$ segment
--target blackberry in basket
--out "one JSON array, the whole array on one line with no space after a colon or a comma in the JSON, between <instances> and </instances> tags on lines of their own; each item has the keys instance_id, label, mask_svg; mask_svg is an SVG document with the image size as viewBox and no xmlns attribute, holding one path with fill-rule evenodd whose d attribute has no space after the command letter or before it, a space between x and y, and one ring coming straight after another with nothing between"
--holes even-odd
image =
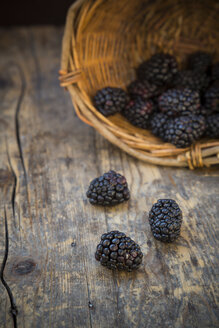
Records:
<instances>
[{"instance_id":1,"label":"blackberry in basket","mask_svg":"<svg viewBox=\"0 0 219 328\"><path fill-rule=\"evenodd\" d=\"M186 71L182 71L178 72L173 81L173 86L180 88L188 88L192 90L198 91L200 92L206 90L207 86L208 87L210 80L208 76L204 73L190 70L184 70Z\"/></svg>"},{"instance_id":2,"label":"blackberry in basket","mask_svg":"<svg viewBox=\"0 0 219 328\"><path fill-rule=\"evenodd\" d=\"M165 113L169 116L172 117L182 115L187 115L192 113L195 114L200 106L200 97L198 92L197 91L193 91L190 89L186 88L184 89L170 89L161 95L159 99L159 107L161 111Z\"/></svg>"},{"instance_id":3,"label":"blackberry in basket","mask_svg":"<svg viewBox=\"0 0 219 328\"><path fill-rule=\"evenodd\" d=\"M208 53L200 51L198 51L196 52L191 54L188 59L189 69L194 70L200 72L206 73L209 69L212 61L212 56Z\"/></svg>"},{"instance_id":4,"label":"blackberry in basket","mask_svg":"<svg viewBox=\"0 0 219 328\"><path fill-rule=\"evenodd\" d=\"M130 198L130 194L127 182L125 177L118 173L112 170L108 172L103 174L103 176L96 178L91 182L88 190L86 194L89 200L92 205L104 205L102 206L116 205L123 202L128 200Z\"/></svg>"},{"instance_id":5,"label":"blackberry in basket","mask_svg":"<svg viewBox=\"0 0 219 328\"><path fill-rule=\"evenodd\" d=\"M130 272L139 268L139 267L142 262L143 255L141 251L140 246L136 243L129 237L127 237L125 233L117 231L113 231L106 233L101 236L101 240L96 249L95 257L98 262L99 260L101 264L109 269L116 270L116 269Z\"/></svg>"},{"instance_id":6,"label":"blackberry in basket","mask_svg":"<svg viewBox=\"0 0 219 328\"><path fill-rule=\"evenodd\" d=\"M213 86L209 88L206 92L204 96L204 104L205 108L209 110L209 111L213 113L214 112L219 112L219 86L215 85L215 87L213 84Z\"/></svg>"},{"instance_id":7,"label":"blackberry in basket","mask_svg":"<svg viewBox=\"0 0 219 328\"><path fill-rule=\"evenodd\" d=\"M129 86L128 87L128 91L132 98L135 97L140 97L145 100L157 96L161 93L161 88L160 88L154 84L151 83L145 80L146 81L142 81L136 80L132 82L131 82Z\"/></svg>"},{"instance_id":8,"label":"blackberry in basket","mask_svg":"<svg viewBox=\"0 0 219 328\"><path fill-rule=\"evenodd\" d=\"M169 119L168 116L162 113L154 113L151 118L150 123L150 127L153 134L161 138L163 138L165 133L165 125Z\"/></svg>"},{"instance_id":9,"label":"blackberry in basket","mask_svg":"<svg viewBox=\"0 0 219 328\"><path fill-rule=\"evenodd\" d=\"M172 242L179 237L182 221L182 212L177 204L174 200L170 199L159 199L152 207L149 213L149 221L154 238L160 241L165 242Z\"/></svg>"},{"instance_id":10,"label":"blackberry in basket","mask_svg":"<svg viewBox=\"0 0 219 328\"><path fill-rule=\"evenodd\" d=\"M149 100L143 100L142 98L138 97L139 98L132 99L129 101L126 107L122 113L127 119L130 123L140 128L146 129L149 127L150 121L150 117L155 108L153 101Z\"/></svg>"},{"instance_id":11,"label":"blackberry in basket","mask_svg":"<svg viewBox=\"0 0 219 328\"><path fill-rule=\"evenodd\" d=\"M208 136L212 138L219 138L219 113L211 115L206 118L206 136Z\"/></svg>"},{"instance_id":12,"label":"blackberry in basket","mask_svg":"<svg viewBox=\"0 0 219 328\"><path fill-rule=\"evenodd\" d=\"M154 84L158 86L162 86L170 82L178 70L178 66L176 60L173 56L169 54L158 53L154 55L148 60L143 62L137 69L137 75L140 80L147 80Z\"/></svg>"},{"instance_id":13,"label":"blackberry in basket","mask_svg":"<svg viewBox=\"0 0 219 328\"><path fill-rule=\"evenodd\" d=\"M117 88L107 87L102 89L97 92L94 98L94 103L97 110L106 117L122 111L125 107L128 100L128 96L125 91L120 88Z\"/></svg>"},{"instance_id":14,"label":"blackberry in basket","mask_svg":"<svg viewBox=\"0 0 219 328\"><path fill-rule=\"evenodd\" d=\"M206 126L204 117L200 115L190 115L188 116L183 116L172 119L165 124L165 130L163 138L163 140L170 143L174 145L178 148L185 148L189 146L199 139L204 134Z\"/></svg>"}]
</instances>

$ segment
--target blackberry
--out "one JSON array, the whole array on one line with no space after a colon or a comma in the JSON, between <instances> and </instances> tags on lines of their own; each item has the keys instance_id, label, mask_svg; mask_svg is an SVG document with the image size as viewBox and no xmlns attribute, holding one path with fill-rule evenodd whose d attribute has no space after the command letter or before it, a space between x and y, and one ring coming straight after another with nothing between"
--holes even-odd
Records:
<instances>
[{"instance_id":1,"label":"blackberry","mask_svg":"<svg viewBox=\"0 0 219 328\"><path fill-rule=\"evenodd\" d=\"M153 134L159 137L163 138L164 136L165 129L164 131L164 129L166 122L167 124L168 118L165 114L161 113L154 113L151 118L150 123L151 130Z\"/></svg>"},{"instance_id":2,"label":"blackberry","mask_svg":"<svg viewBox=\"0 0 219 328\"><path fill-rule=\"evenodd\" d=\"M219 62L215 63L211 68L211 80L214 81L219 80Z\"/></svg>"},{"instance_id":3,"label":"blackberry","mask_svg":"<svg viewBox=\"0 0 219 328\"><path fill-rule=\"evenodd\" d=\"M186 70L184 71L180 71L175 77L173 81L173 85L176 87L183 88L188 88L192 90L198 91L202 91L206 89L208 87L209 83L209 78L206 74L199 72L190 70Z\"/></svg>"},{"instance_id":4,"label":"blackberry","mask_svg":"<svg viewBox=\"0 0 219 328\"><path fill-rule=\"evenodd\" d=\"M94 103L97 110L106 117L122 111L125 107L126 104L128 100L128 96L125 91L120 88L107 87L97 91L97 92L94 98Z\"/></svg>"},{"instance_id":5,"label":"blackberry","mask_svg":"<svg viewBox=\"0 0 219 328\"><path fill-rule=\"evenodd\" d=\"M214 86L213 84L213 86L209 88L206 92L204 96L204 104L205 108L209 110L211 112L219 112L219 86Z\"/></svg>"},{"instance_id":6,"label":"blackberry","mask_svg":"<svg viewBox=\"0 0 219 328\"><path fill-rule=\"evenodd\" d=\"M122 113L127 119L129 122L136 126L141 128L146 129L149 127L149 121L151 114L154 110L155 108L154 103L150 100L146 100L146 101L139 97L138 98L132 99L127 104L125 109Z\"/></svg>"},{"instance_id":7,"label":"blackberry","mask_svg":"<svg viewBox=\"0 0 219 328\"><path fill-rule=\"evenodd\" d=\"M128 86L128 90L129 94L133 97L137 97L139 96L145 100L146 100L152 97L157 96L161 93L161 90L154 84L150 83L147 81L143 81L135 80Z\"/></svg>"},{"instance_id":8,"label":"blackberry","mask_svg":"<svg viewBox=\"0 0 219 328\"><path fill-rule=\"evenodd\" d=\"M185 148L189 146L201 137L205 131L206 126L205 123L205 119L203 116L199 115L191 115L187 116L183 116L172 119L168 122L165 125L165 131L164 135L163 140L170 143L174 145L178 148Z\"/></svg>"},{"instance_id":9,"label":"blackberry","mask_svg":"<svg viewBox=\"0 0 219 328\"><path fill-rule=\"evenodd\" d=\"M96 178L91 182L88 190L86 195L89 199L90 203L94 205L104 205L102 206L111 205L115 205L126 201L130 198L130 194L127 182L125 177L118 173L112 170L108 172L103 174L103 176Z\"/></svg>"},{"instance_id":10,"label":"blackberry","mask_svg":"<svg viewBox=\"0 0 219 328\"><path fill-rule=\"evenodd\" d=\"M200 97L198 92L197 91L193 91L187 88L181 90L179 89L170 89L161 95L159 99L159 107L161 111L165 113L169 116L172 117L182 115L187 115L191 113L195 113L200 106Z\"/></svg>"},{"instance_id":11,"label":"blackberry","mask_svg":"<svg viewBox=\"0 0 219 328\"><path fill-rule=\"evenodd\" d=\"M171 242L177 239L180 233L181 226L182 222L182 212L177 204L174 200L170 199L159 199L152 207L149 213L149 221L154 238L160 241L165 242Z\"/></svg>"},{"instance_id":12,"label":"blackberry","mask_svg":"<svg viewBox=\"0 0 219 328\"><path fill-rule=\"evenodd\" d=\"M209 115L210 113L211 115L211 111L206 108L205 107L201 105L197 110L196 113L197 115L201 115L205 117Z\"/></svg>"},{"instance_id":13,"label":"blackberry","mask_svg":"<svg viewBox=\"0 0 219 328\"><path fill-rule=\"evenodd\" d=\"M178 66L176 60L173 56L169 54L158 53L154 55L148 60L143 62L137 69L137 75L140 80L147 80L158 86L162 86L170 82L175 74L176 74L178 70Z\"/></svg>"},{"instance_id":14,"label":"blackberry","mask_svg":"<svg viewBox=\"0 0 219 328\"><path fill-rule=\"evenodd\" d=\"M113 231L106 233L101 236L101 240L97 247L95 255L96 260L100 262L103 266L105 266L109 269L116 270L116 269L130 272L139 268L140 264L142 263L142 259L143 255L140 248L138 244L134 242L131 238L127 237L125 233L117 231Z\"/></svg>"},{"instance_id":15,"label":"blackberry","mask_svg":"<svg viewBox=\"0 0 219 328\"><path fill-rule=\"evenodd\" d=\"M206 136L208 136L214 138L219 138L219 113L217 114L211 115L206 118Z\"/></svg>"},{"instance_id":16,"label":"blackberry","mask_svg":"<svg viewBox=\"0 0 219 328\"><path fill-rule=\"evenodd\" d=\"M189 57L188 59L189 69L194 70L200 72L206 73L210 67L212 60L212 59L211 55L205 52L199 51L198 52L192 53Z\"/></svg>"}]
</instances>

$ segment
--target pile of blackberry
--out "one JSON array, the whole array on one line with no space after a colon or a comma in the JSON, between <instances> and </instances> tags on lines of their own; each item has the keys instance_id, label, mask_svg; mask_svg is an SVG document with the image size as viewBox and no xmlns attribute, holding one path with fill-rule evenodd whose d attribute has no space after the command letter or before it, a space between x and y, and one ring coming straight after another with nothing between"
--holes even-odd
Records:
<instances>
[{"instance_id":1,"label":"pile of blackberry","mask_svg":"<svg viewBox=\"0 0 219 328\"><path fill-rule=\"evenodd\" d=\"M218 138L219 114L219 63L212 64L212 56L205 52L199 51L189 55L184 70L179 71L177 62L174 56L169 54L159 53L155 54L150 58L139 65L136 70L137 79L130 83L127 88L127 92L119 88L106 88L99 90L94 99L94 103L96 107L103 115L108 116L119 112L132 124L140 128L147 129L151 129L152 133L166 142L172 143L178 148L187 148L203 136L207 136L213 138Z\"/></svg>"}]
</instances>

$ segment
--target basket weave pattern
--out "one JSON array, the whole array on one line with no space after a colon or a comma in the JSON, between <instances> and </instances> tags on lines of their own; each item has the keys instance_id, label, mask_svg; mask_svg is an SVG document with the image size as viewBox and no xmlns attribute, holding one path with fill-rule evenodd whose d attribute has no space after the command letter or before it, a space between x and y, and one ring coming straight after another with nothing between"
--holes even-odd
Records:
<instances>
[{"instance_id":1,"label":"basket weave pattern","mask_svg":"<svg viewBox=\"0 0 219 328\"><path fill-rule=\"evenodd\" d=\"M112 86L125 88L135 77L135 69L142 61L147 59L153 54L161 51L175 55L180 66L182 65L186 56L194 51L201 50L212 53L215 62L219 57L219 2L214 0L183 0L179 1L173 0L137 0L133 1L127 0L79 0L69 8L64 34L60 74L60 84L70 92L75 110L79 118L93 127L108 140L133 156L144 161L160 165L175 166L194 168L219 164L219 140L203 139L190 147L185 149L178 149L174 146L163 142L149 131L137 128L130 124L119 114L106 118L95 109L92 100L97 90L107 86Z\"/></svg>"}]
</instances>

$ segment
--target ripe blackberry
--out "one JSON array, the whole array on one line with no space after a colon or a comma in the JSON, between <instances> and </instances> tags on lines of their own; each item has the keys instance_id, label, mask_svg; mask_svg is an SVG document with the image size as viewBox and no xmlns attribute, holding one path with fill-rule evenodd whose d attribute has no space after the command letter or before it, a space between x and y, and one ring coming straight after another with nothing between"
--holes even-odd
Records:
<instances>
[{"instance_id":1,"label":"ripe blackberry","mask_svg":"<svg viewBox=\"0 0 219 328\"><path fill-rule=\"evenodd\" d=\"M149 213L149 221L154 238L163 242L171 242L177 239L179 235L182 222L182 212L177 204L174 200L170 199L159 199L152 207Z\"/></svg>"},{"instance_id":2,"label":"ripe blackberry","mask_svg":"<svg viewBox=\"0 0 219 328\"><path fill-rule=\"evenodd\" d=\"M157 96L161 93L161 90L156 85L151 83L147 81L142 81L136 80L132 82L131 83L128 87L128 91L132 98L133 97L139 97L139 96L145 100L146 100L152 97Z\"/></svg>"},{"instance_id":3,"label":"ripe blackberry","mask_svg":"<svg viewBox=\"0 0 219 328\"><path fill-rule=\"evenodd\" d=\"M154 113L151 118L150 123L151 130L153 134L159 137L163 138L165 130L164 131L165 124L166 124L168 120L168 116L162 113Z\"/></svg>"},{"instance_id":4,"label":"ripe blackberry","mask_svg":"<svg viewBox=\"0 0 219 328\"><path fill-rule=\"evenodd\" d=\"M138 244L134 242L131 238L127 237L125 233L117 231L113 231L106 233L101 236L101 240L97 247L95 255L96 260L100 262L103 266L105 266L109 269L116 270L116 269L130 272L139 268L140 264L142 263L142 259L143 255L140 248Z\"/></svg>"},{"instance_id":5,"label":"ripe blackberry","mask_svg":"<svg viewBox=\"0 0 219 328\"><path fill-rule=\"evenodd\" d=\"M196 113L196 115L201 115L205 117L209 115L210 113L211 115L211 111L205 107L201 105L197 110Z\"/></svg>"},{"instance_id":6,"label":"ripe blackberry","mask_svg":"<svg viewBox=\"0 0 219 328\"><path fill-rule=\"evenodd\" d=\"M107 117L123 110L128 100L128 96L125 91L119 88L107 87L97 91L97 92L94 98L94 104L97 110L105 116Z\"/></svg>"},{"instance_id":7,"label":"ripe blackberry","mask_svg":"<svg viewBox=\"0 0 219 328\"><path fill-rule=\"evenodd\" d=\"M198 91L202 91L206 89L208 87L209 83L209 78L206 74L199 72L190 70L186 70L184 71L180 71L175 77L173 81L173 85L176 87L184 88L188 88L192 90Z\"/></svg>"},{"instance_id":8,"label":"ripe blackberry","mask_svg":"<svg viewBox=\"0 0 219 328\"><path fill-rule=\"evenodd\" d=\"M91 182L88 190L86 194L89 200L92 205L104 205L102 206L111 205L115 205L126 201L130 198L130 194L127 182L125 177L118 173L112 170L108 172L103 174L103 176L96 178Z\"/></svg>"},{"instance_id":9,"label":"ripe blackberry","mask_svg":"<svg viewBox=\"0 0 219 328\"><path fill-rule=\"evenodd\" d=\"M175 117L181 115L187 115L192 113L196 113L197 110L200 106L200 97L198 92L197 91L193 91L187 88L181 90L179 89L170 89L168 90L160 96L159 101L159 107L161 111L165 113L169 116L171 117Z\"/></svg>"},{"instance_id":10,"label":"ripe blackberry","mask_svg":"<svg viewBox=\"0 0 219 328\"><path fill-rule=\"evenodd\" d=\"M213 115L211 115L206 118L206 136L208 136L214 138L219 138L219 113Z\"/></svg>"},{"instance_id":11,"label":"ripe blackberry","mask_svg":"<svg viewBox=\"0 0 219 328\"><path fill-rule=\"evenodd\" d=\"M207 109L212 112L219 112L219 86L214 86L213 84L213 86L209 88L206 92L204 96L204 105L206 108Z\"/></svg>"},{"instance_id":12,"label":"ripe blackberry","mask_svg":"<svg viewBox=\"0 0 219 328\"><path fill-rule=\"evenodd\" d=\"M194 70L200 72L206 73L210 67L212 60L212 59L211 55L205 52L199 51L194 53L193 53L189 56L188 61L189 69Z\"/></svg>"},{"instance_id":13,"label":"ripe blackberry","mask_svg":"<svg viewBox=\"0 0 219 328\"><path fill-rule=\"evenodd\" d=\"M149 127L149 121L151 114L154 110L155 108L154 103L150 100L146 100L146 101L139 97L138 98L132 99L127 104L125 109L122 113L127 119L129 122L136 126L141 128L146 129Z\"/></svg>"},{"instance_id":14,"label":"ripe blackberry","mask_svg":"<svg viewBox=\"0 0 219 328\"><path fill-rule=\"evenodd\" d=\"M138 67L137 71L137 75L140 80L147 80L158 86L162 86L170 82L173 77L177 72L178 70L178 66L176 60L173 56L169 54L158 53L154 55L149 59L150 60L145 61Z\"/></svg>"},{"instance_id":15,"label":"ripe blackberry","mask_svg":"<svg viewBox=\"0 0 219 328\"><path fill-rule=\"evenodd\" d=\"M183 116L172 119L168 122L165 125L165 131L164 135L163 140L170 143L174 145L178 148L185 148L189 146L201 137L205 131L206 126L204 117L200 115L191 115L187 116Z\"/></svg>"},{"instance_id":16,"label":"ripe blackberry","mask_svg":"<svg viewBox=\"0 0 219 328\"><path fill-rule=\"evenodd\" d=\"M211 68L211 80L214 81L219 80L219 62L215 63Z\"/></svg>"}]
</instances>

